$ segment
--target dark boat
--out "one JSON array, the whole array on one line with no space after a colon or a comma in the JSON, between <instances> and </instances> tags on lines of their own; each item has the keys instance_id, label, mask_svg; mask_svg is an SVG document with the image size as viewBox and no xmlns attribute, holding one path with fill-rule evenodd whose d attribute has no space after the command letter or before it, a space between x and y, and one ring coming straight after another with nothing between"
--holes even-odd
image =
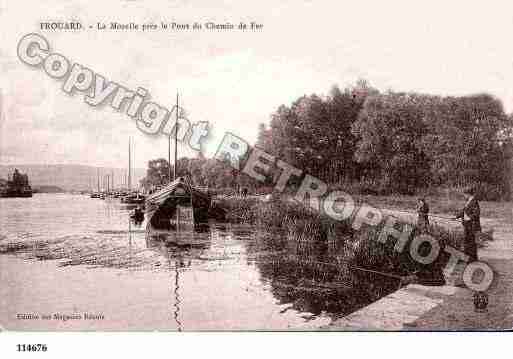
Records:
<instances>
[{"instance_id":1,"label":"dark boat","mask_svg":"<svg viewBox=\"0 0 513 359\"><path fill-rule=\"evenodd\" d=\"M6 186L0 190L0 197L32 197L33 191L29 183L28 177L26 174L22 174L16 169L15 169L11 179L7 181Z\"/></svg>"},{"instance_id":2,"label":"dark boat","mask_svg":"<svg viewBox=\"0 0 513 359\"><path fill-rule=\"evenodd\" d=\"M158 191L150 195L146 201L146 208L148 219L148 224L152 229L167 230L195 229L208 222L210 218L214 217L218 218L224 215L224 210L213 205L212 199L209 193L202 191L195 187L183 177L179 177L174 181Z\"/></svg>"},{"instance_id":3,"label":"dark boat","mask_svg":"<svg viewBox=\"0 0 513 359\"><path fill-rule=\"evenodd\" d=\"M141 207L137 207L132 213L130 216L130 217L133 221L137 223L141 223L144 219L144 212Z\"/></svg>"},{"instance_id":4,"label":"dark boat","mask_svg":"<svg viewBox=\"0 0 513 359\"><path fill-rule=\"evenodd\" d=\"M128 204L136 205L140 205L145 203L145 196L138 193L134 194L131 194L121 198L121 203Z\"/></svg>"}]
</instances>

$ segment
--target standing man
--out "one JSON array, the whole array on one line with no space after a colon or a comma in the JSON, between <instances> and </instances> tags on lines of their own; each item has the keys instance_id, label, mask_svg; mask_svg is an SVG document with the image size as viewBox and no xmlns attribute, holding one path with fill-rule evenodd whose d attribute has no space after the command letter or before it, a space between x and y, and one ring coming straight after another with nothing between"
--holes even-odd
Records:
<instances>
[{"instance_id":1,"label":"standing man","mask_svg":"<svg viewBox=\"0 0 513 359\"><path fill-rule=\"evenodd\" d=\"M476 232L481 232L480 215L480 207L476 197L475 189L468 189L463 192L467 201L464 207L456 217L457 219L461 218L464 229L464 251L469 257L470 262L476 261L478 260L477 251L477 245L475 236Z\"/></svg>"}]
</instances>

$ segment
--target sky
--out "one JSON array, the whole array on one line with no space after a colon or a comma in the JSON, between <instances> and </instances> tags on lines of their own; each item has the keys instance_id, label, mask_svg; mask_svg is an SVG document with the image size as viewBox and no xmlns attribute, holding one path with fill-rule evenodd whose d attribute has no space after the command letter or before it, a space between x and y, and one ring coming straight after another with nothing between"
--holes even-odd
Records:
<instances>
[{"instance_id":1,"label":"sky","mask_svg":"<svg viewBox=\"0 0 513 359\"><path fill-rule=\"evenodd\" d=\"M135 146L135 167L145 168L148 160L167 156L167 139L164 135L151 136L143 134L129 116L106 107L93 108L84 102L83 94L67 95L61 90L62 82L51 78L43 70L24 65L16 56L17 43L25 34L36 32L47 38L53 50L130 89L142 87L149 91L152 100L171 109L177 92L191 122L209 121L212 135L206 145L206 156L212 156L227 130L254 144L259 123L268 123L272 112L282 104L289 105L301 95L326 94L333 85L344 87L363 77L380 90L414 91L442 95L462 95L486 91L500 98L509 113L513 109L513 52L509 41L513 30L513 6L501 1L328 1L162 1L158 0L62 1L49 0L30 2L0 0L0 164L77 164L114 167L126 165L128 136L132 136ZM86 26L110 21L143 23L150 22L205 23L210 21L221 24L253 21L264 25L262 31L169 31L141 32L85 30L78 32L40 31L40 21L66 21L77 20ZM195 152L179 145L179 155L195 156Z\"/></svg>"}]
</instances>

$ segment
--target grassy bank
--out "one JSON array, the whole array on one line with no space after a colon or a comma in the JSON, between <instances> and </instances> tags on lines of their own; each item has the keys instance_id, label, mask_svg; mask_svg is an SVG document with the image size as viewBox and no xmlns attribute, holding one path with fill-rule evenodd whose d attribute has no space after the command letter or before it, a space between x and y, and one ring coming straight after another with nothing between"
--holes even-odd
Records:
<instances>
[{"instance_id":1,"label":"grassy bank","mask_svg":"<svg viewBox=\"0 0 513 359\"><path fill-rule=\"evenodd\" d=\"M286 254L297 256L313 263L327 263L335 266L338 280L361 288L362 295L373 301L409 282L400 280L415 274L421 284L437 285L444 284L443 270L450 256L442 250L447 244L460 249L462 234L457 230L450 230L438 225L431 225L428 232L437 239L441 247L440 254L434 262L426 266L413 260L409 252L410 244L418 230L414 229L403 251L399 253L394 248L396 240L390 236L384 243L379 241L379 235L383 227L383 223L375 227L363 226L358 231L351 228L352 218L345 221L337 221L322 215L286 198L273 200L266 202L253 198L233 198L222 200L221 205L228 209L228 221L236 223L248 223L259 227L263 230L274 233L276 240L285 240L288 244ZM422 256L429 252L429 245L419 250ZM399 228L406 223L398 223ZM295 267L291 263L291 271ZM398 206L403 204L398 202Z\"/></svg>"}]
</instances>

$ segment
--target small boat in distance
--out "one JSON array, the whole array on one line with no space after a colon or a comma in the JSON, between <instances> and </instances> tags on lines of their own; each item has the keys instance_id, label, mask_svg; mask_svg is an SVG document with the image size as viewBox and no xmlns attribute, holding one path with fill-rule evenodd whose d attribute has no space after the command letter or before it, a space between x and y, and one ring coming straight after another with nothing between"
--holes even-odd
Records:
<instances>
[{"instance_id":1,"label":"small boat in distance","mask_svg":"<svg viewBox=\"0 0 513 359\"><path fill-rule=\"evenodd\" d=\"M145 203L145 196L137 192L138 193L133 193L121 198L121 203L128 204L140 205Z\"/></svg>"},{"instance_id":2,"label":"small boat in distance","mask_svg":"<svg viewBox=\"0 0 513 359\"><path fill-rule=\"evenodd\" d=\"M33 191L29 183L28 175L20 173L17 168L15 169L10 179L9 179L4 187L0 188L0 197L33 197Z\"/></svg>"}]
</instances>

